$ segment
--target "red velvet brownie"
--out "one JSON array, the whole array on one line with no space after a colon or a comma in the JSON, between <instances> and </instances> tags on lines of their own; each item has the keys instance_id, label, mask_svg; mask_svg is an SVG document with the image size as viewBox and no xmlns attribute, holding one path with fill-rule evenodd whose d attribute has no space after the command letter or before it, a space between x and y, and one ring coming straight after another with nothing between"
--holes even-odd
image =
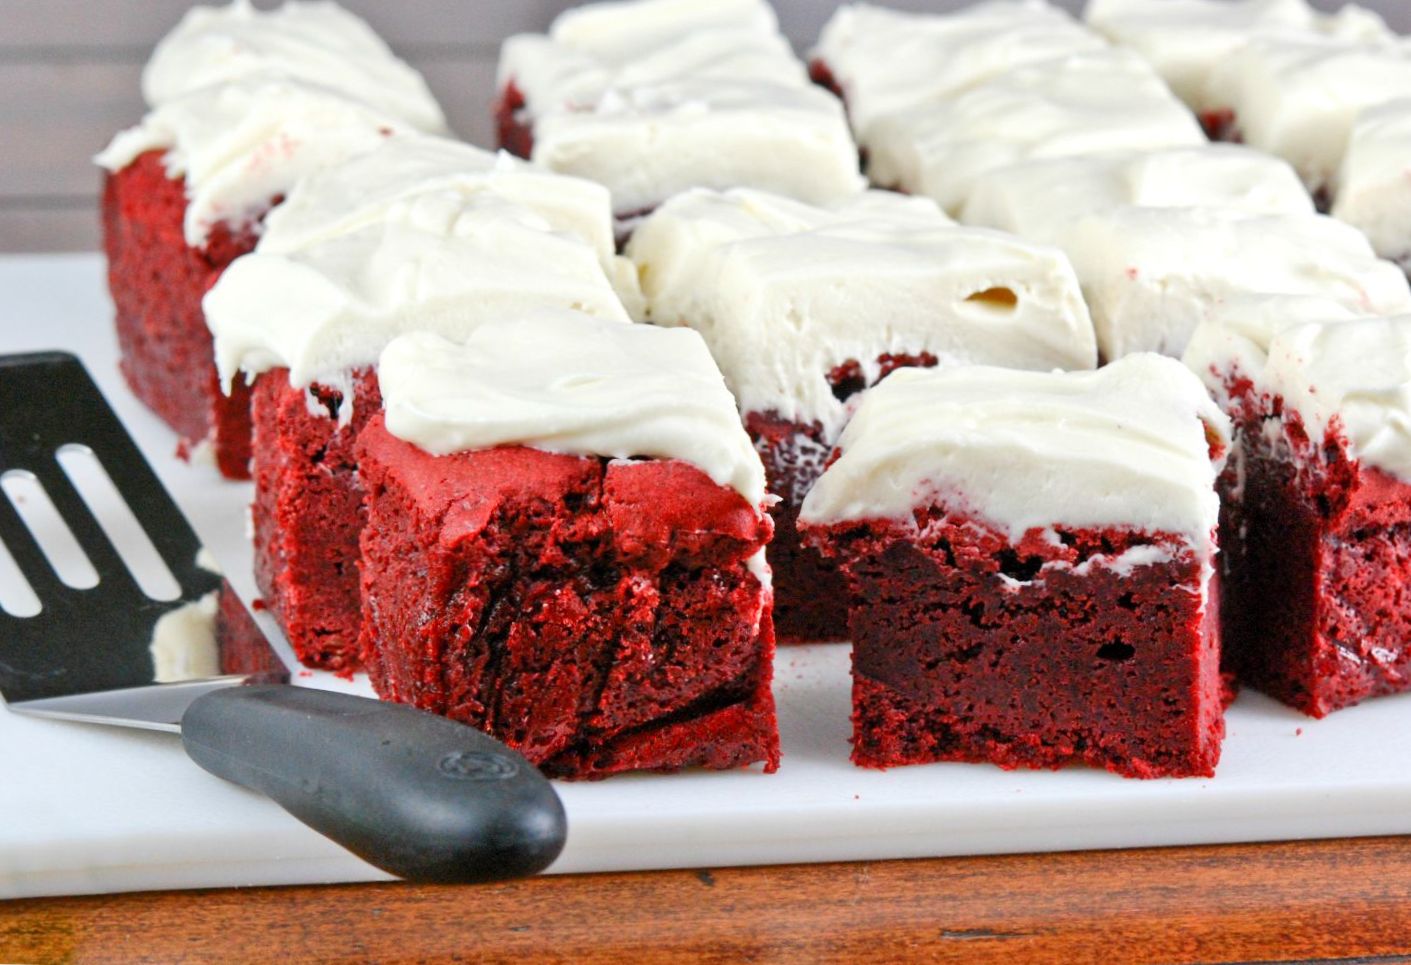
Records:
<instances>
[{"instance_id":1,"label":"red velvet brownie","mask_svg":"<svg viewBox=\"0 0 1411 965\"><path fill-rule=\"evenodd\" d=\"M1411 616L1402 602L1411 577L1411 449L1406 436L1411 317L1356 319L1339 305L1283 300L1234 306L1199 330L1186 357L1231 414L1237 433L1231 467L1221 477L1226 662L1242 681L1316 718L1376 695L1411 688Z\"/></svg>"},{"instance_id":2,"label":"red velvet brownie","mask_svg":"<svg viewBox=\"0 0 1411 965\"><path fill-rule=\"evenodd\" d=\"M703 334L738 401L745 424L767 468L776 530L769 554L775 577L777 630L782 643L839 640L846 638L846 593L840 576L815 550L800 543L796 522L798 510L861 393L897 368L980 362L1022 368L1091 368L1096 360L1094 334L1073 270L1058 252L994 232L956 226L929 200L873 191L827 207L817 207L747 188L727 192L691 191L669 200L639 226L625 253L637 264L653 323L694 327Z\"/></svg>"},{"instance_id":3,"label":"red velvet brownie","mask_svg":"<svg viewBox=\"0 0 1411 965\"><path fill-rule=\"evenodd\" d=\"M850 588L850 622L854 643L854 762L873 767L940 761L989 761L1005 767L1057 767L1076 760L1132 777L1212 775L1224 730L1217 594L1212 578L1218 505L1213 482L1227 442L1228 423L1187 369L1172 360L1142 353L1090 373L1033 373L982 367L898 372L867 395L800 514L806 537L839 563Z\"/></svg>"},{"instance_id":4,"label":"red velvet brownie","mask_svg":"<svg viewBox=\"0 0 1411 965\"><path fill-rule=\"evenodd\" d=\"M357 451L369 508L361 545L364 653L374 686L383 697L451 716L491 732L556 777L597 778L621 771L778 764L778 741L771 690L773 643L768 575L762 552L770 536L762 469L709 354L696 333L606 322L564 311L486 323L463 346L426 333L398 337L379 363L387 409L360 434Z\"/></svg>"},{"instance_id":5,"label":"red velvet brownie","mask_svg":"<svg viewBox=\"0 0 1411 965\"><path fill-rule=\"evenodd\" d=\"M596 180L609 188L625 237L634 220L677 193L693 187L753 186L820 203L844 198L864 188L855 149L839 102L809 83L806 67L794 54L766 0L633 0L583 5L559 15L547 33L512 36L502 47L495 115L500 146L552 170Z\"/></svg>"},{"instance_id":6,"label":"red velvet brownie","mask_svg":"<svg viewBox=\"0 0 1411 965\"><path fill-rule=\"evenodd\" d=\"M222 375L254 374L254 531L257 581L266 601L304 664L346 672L358 667L359 607L356 558L364 511L353 443L358 432L382 406L374 367L380 350L400 330L423 329L461 335L510 306L580 306L625 322L627 314L607 275L611 272L632 292L630 266L614 255L607 192L598 185L527 169L472 147L437 138L406 134L300 183L270 216L256 252L235 261L204 303Z\"/></svg>"},{"instance_id":7,"label":"red velvet brownie","mask_svg":"<svg viewBox=\"0 0 1411 965\"><path fill-rule=\"evenodd\" d=\"M316 383L302 389L290 384L287 368L264 373L254 384L255 493L252 514L256 580L265 601L303 664L346 673L356 669L360 616L355 550L365 515L354 447L357 434L382 406L376 375L366 368L353 373L351 411L346 421L339 420L344 400L340 390Z\"/></svg>"},{"instance_id":8,"label":"red velvet brownie","mask_svg":"<svg viewBox=\"0 0 1411 965\"><path fill-rule=\"evenodd\" d=\"M107 170L103 204L104 243L122 353L122 370L134 392L179 433L182 455L209 446L222 473L235 479L248 476L249 420L246 388L237 379L226 397L219 391L201 299L228 264L254 247L265 215L302 175L373 147L405 125L356 101L291 81L252 80L194 91L157 107L136 127L119 135L97 159Z\"/></svg>"},{"instance_id":9,"label":"red velvet brownie","mask_svg":"<svg viewBox=\"0 0 1411 965\"><path fill-rule=\"evenodd\" d=\"M160 150L141 153L123 169L106 175L101 202L104 246L124 379L137 397L176 431L182 441L179 454L186 459L192 446L210 442L220 473L231 478L245 478L250 456L249 389L243 377L233 381L228 395L221 390L211 358L211 340L201 309L201 298L229 261L254 247L256 225L218 224L201 247L187 246L183 236L183 218L187 203L184 178L169 176Z\"/></svg>"}]
</instances>

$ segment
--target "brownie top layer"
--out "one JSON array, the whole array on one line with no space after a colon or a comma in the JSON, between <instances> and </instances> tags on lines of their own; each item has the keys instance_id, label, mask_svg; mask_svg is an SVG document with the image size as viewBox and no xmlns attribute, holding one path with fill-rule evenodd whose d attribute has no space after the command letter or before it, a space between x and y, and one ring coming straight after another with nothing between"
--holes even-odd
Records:
<instances>
[{"instance_id":1,"label":"brownie top layer","mask_svg":"<svg viewBox=\"0 0 1411 965\"><path fill-rule=\"evenodd\" d=\"M871 519L911 521L915 509L938 504L953 512L972 515L1019 540L1029 531L1053 526L1119 528L1183 538L1202 553L1210 551L1220 505L1213 486L1230 434L1229 423L1192 373L1177 361L1150 354L1132 355L1093 372L1026 372L978 366L946 370L899 370L868 393L840 439L835 459L803 502L801 522L816 525Z\"/></svg>"},{"instance_id":2,"label":"brownie top layer","mask_svg":"<svg viewBox=\"0 0 1411 965\"><path fill-rule=\"evenodd\" d=\"M1033 158L1071 156L1123 149L1145 150L1205 144L1206 138L1192 113L1175 98L1143 59L1127 50L1101 49L1022 66L948 98L882 117L871 125L864 140L869 160L869 175L875 184L894 186L935 198L950 213L958 213L982 173Z\"/></svg>"},{"instance_id":3,"label":"brownie top layer","mask_svg":"<svg viewBox=\"0 0 1411 965\"><path fill-rule=\"evenodd\" d=\"M675 196L640 224L626 252L639 268L651 320L660 325L687 325L702 332L743 411L769 413L803 424L819 422L831 441L850 412L848 402L837 397L828 374L845 364L859 364L869 385L878 381L882 355L933 355L941 364L982 363L1037 369L1094 367L1097 352L1091 323L1073 270L1060 251L996 232L956 226L930 200L872 191L822 208L748 188L717 192L701 189Z\"/></svg>"},{"instance_id":4,"label":"brownie top layer","mask_svg":"<svg viewBox=\"0 0 1411 965\"><path fill-rule=\"evenodd\" d=\"M1386 314L1411 310L1411 294L1405 274L1393 264L1378 259L1364 235L1344 223L1319 215L1255 215L1228 208L1149 208L1125 206L1081 217L1064 230L1059 244L1070 257L1087 296L1102 355L1110 359L1135 351L1156 351L1180 357L1196 325L1224 298L1255 293L1321 296L1346 303L1365 313Z\"/></svg>"},{"instance_id":5,"label":"brownie top layer","mask_svg":"<svg viewBox=\"0 0 1411 965\"><path fill-rule=\"evenodd\" d=\"M1366 234L1379 255L1406 263L1411 260L1411 178L1407 178L1407 159L1411 157L1411 87L1400 92L1408 96L1368 109L1357 116L1337 179L1332 215L1353 225Z\"/></svg>"},{"instance_id":6,"label":"brownie top layer","mask_svg":"<svg viewBox=\"0 0 1411 965\"><path fill-rule=\"evenodd\" d=\"M1405 481L1411 481L1411 315L1388 318L1371 318L1300 325L1279 331L1270 342L1268 360L1261 377L1254 378L1256 387L1283 399L1285 410L1296 410L1315 446L1331 431L1344 437L1352 457Z\"/></svg>"},{"instance_id":7,"label":"brownie top layer","mask_svg":"<svg viewBox=\"0 0 1411 965\"><path fill-rule=\"evenodd\" d=\"M271 216L256 251L234 261L203 300L205 314L214 337L217 366L223 379L285 366L294 385L345 385L351 370L373 365L390 338L407 331L434 331L459 340L487 320L542 307L573 308L625 323L629 317L614 281L630 296L636 293L632 267L612 254L604 195L586 184L496 161L481 151L419 136L303 181Z\"/></svg>"},{"instance_id":8,"label":"brownie top layer","mask_svg":"<svg viewBox=\"0 0 1411 965\"><path fill-rule=\"evenodd\" d=\"M1251 146L1280 156L1291 162L1311 189L1328 185L1341 164L1356 117L1363 110L1411 92L1411 61L1394 35L1374 43L1319 35L1269 35L1253 38L1217 62L1208 78L1208 100L1212 105L1233 111L1241 139Z\"/></svg>"},{"instance_id":9,"label":"brownie top layer","mask_svg":"<svg viewBox=\"0 0 1411 965\"><path fill-rule=\"evenodd\" d=\"M1305 0L1090 0L1084 12L1087 23L1114 41L1138 51L1150 62L1178 96L1199 111L1225 105L1207 101L1206 78L1222 60L1256 34L1271 31L1317 33L1370 37L1390 35L1387 26L1376 13L1349 3L1333 15L1319 13Z\"/></svg>"},{"instance_id":10,"label":"brownie top layer","mask_svg":"<svg viewBox=\"0 0 1411 965\"><path fill-rule=\"evenodd\" d=\"M445 117L420 74L394 55L383 40L361 19L331 2L288 2L272 11L259 11L247 0L235 0L224 7L194 6L157 45L142 74L142 91L149 106L155 107L203 87L254 77L282 77L316 84L361 100L417 129L437 133L446 131Z\"/></svg>"},{"instance_id":11,"label":"brownie top layer","mask_svg":"<svg viewBox=\"0 0 1411 965\"><path fill-rule=\"evenodd\" d=\"M741 423L735 404L701 337L695 331L620 324L569 311L542 311L485 322L460 344L426 332L399 336L383 351L378 369L388 432L436 456L514 444L560 453L622 459L642 457L680 460L697 466L717 484L737 490L752 506L761 507L766 495L763 465Z\"/></svg>"},{"instance_id":12,"label":"brownie top layer","mask_svg":"<svg viewBox=\"0 0 1411 965\"><path fill-rule=\"evenodd\" d=\"M290 79L253 78L202 88L157 106L136 126L118 134L94 160L109 171L120 170L146 151L163 150L169 176L184 178L188 201L183 230L187 244L201 248L214 224L227 223L238 228L251 224L302 177L378 146L386 137L412 129L407 123L352 97Z\"/></svg>"},{"instance_id":13,"label":"brownie top layer","mask_svg":"<svg viewBox=\"0 0 1411 965\"><path fill-rule=\"evenodd\" d=\"M763 0L734 0L712 4L676 0L629 0L580 8L561 15L547 35L523 34L508 39L502 49L498 83L514 85L524 97L533 132L533 160L552 169L591 178L610 187L618 214L638 213L689 187L747 185L771 189L812 201L825 201L855 193L865 186L842 108L834 97L810 84L805 68L779 33L773 12Z\"/></svg>"},{"instance_id":14,"label":"brownie top layer","mask_svg":"<svg viewBox=\"0 0 1411 965\"><path fill-rule=\"evenodd\" d=\"M1065 232L1082 216L1130 205L1167 208L1211 206L1263 214L1314 214L1314 203L1293 168L1284 161L1240 145L1214 144L1144 152L1109 152L1078 157L1033 160L988 172L979 178L960 215L963 222L1011 231L1033 241L1060 243Z\"/></svg>"},{"instance_id":15,"label":"brownie top layer","mask_svg":"<svg viewBox=\"0 0 1411 965\"><path fill-rule=\"evenodd\" d=\"M1066 12L1042 0L992 0L946 14L900 11L861 2L841 5L826 24L812 56L824 63L843 91L854 133L866 144L870 126L882 117L917 108L991 79L1015 67L1107 46L1096 34L1080 25Z\"/></svg>"}]
</instances>

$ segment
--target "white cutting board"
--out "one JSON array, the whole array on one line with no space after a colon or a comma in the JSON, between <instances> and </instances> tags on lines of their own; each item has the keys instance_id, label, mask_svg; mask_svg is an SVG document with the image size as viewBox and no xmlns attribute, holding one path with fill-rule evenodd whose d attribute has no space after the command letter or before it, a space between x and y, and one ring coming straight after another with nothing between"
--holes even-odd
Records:
<instances>
[{"instance_id":1,"label":"white cutting board","mask_svg":"<svg viewBox=\"0 0 1411 965\"><path fill-rule=\"evenodd\" d=\"M558 784L571 821L568 845L552 871L573 872L1123 847L1411 832L1411 697L1385 698L1315 722L1249 691L1231 708L1223 757L1216 779L1135 781L1080 767L1057 772L1008 772L986 765L941 764L877 772L848 764L848 650L844 645L781 649L776 674L784 764L775 776L748 771L624 776L596 783ZM29 719L0 711L0 898L153 889L374 880L385 876L299 824L276 805L200 771L169 735ZM99 257L80 255L0 258L0 352L63 348L80 353L243 597L253 592L244 520L250 486L220 481L211 467L183 465L172 457L174 438L122 387ZM324 674L295 674L298 683L368 690L365 678L350 685Z\"/></svg>"}]
</instances>

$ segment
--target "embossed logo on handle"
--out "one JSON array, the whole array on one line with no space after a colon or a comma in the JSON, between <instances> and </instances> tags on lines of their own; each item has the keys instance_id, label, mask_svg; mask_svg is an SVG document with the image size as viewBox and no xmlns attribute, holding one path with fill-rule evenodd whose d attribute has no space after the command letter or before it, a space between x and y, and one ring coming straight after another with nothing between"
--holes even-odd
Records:
<instances>
[{"instance_id":1,"label":"embossed logo on handle","mask_svg":"<svg viewBox=\"0 0 1411 965\"><path fill-rule=\"evenodd\" d=\"M517 762L500 754L470 751L457 751L446 754L438 763L438 768L444 775L453 779L475 781L494 781L511 779L519 773L519 766Z\"/></svg>"}]
</instances>

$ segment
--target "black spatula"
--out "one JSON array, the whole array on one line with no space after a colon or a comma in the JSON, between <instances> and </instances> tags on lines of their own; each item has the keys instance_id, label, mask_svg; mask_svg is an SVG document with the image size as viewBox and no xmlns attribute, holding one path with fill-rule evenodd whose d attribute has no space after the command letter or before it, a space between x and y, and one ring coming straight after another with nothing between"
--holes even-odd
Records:
<instances>
[{"instance_id":1,"label":"black spatula","mask_svg":"<svg viewBox=\"0 0 1411 965\"><path fill-rule=\"evenodd\" d=\"M413 709L349 695L288 686L283 665L232 596L225 597L227 620L211 629L222 578L203 564L200 542L77 358L61 352L0 357L0 589L0 673L0 695L13 712L179 732L189 755L207 771L268 795L305 823L376 866L400 877L424 881L475 882L531 874L546 868L563 848L566 816L552 786L519 754L471 727Z\"/></svg>"}]
</instances>

